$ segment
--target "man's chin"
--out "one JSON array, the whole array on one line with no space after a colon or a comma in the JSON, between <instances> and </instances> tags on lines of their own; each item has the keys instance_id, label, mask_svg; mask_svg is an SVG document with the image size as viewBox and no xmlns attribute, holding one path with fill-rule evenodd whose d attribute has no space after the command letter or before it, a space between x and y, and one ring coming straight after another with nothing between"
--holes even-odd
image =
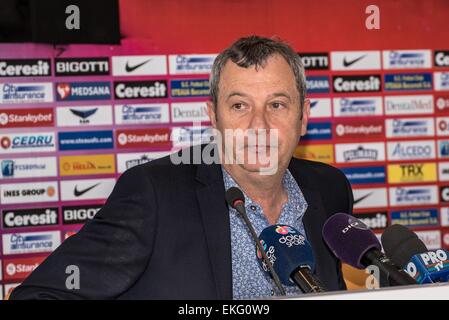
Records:
<instances>
[{"instance_id":1,"label":"man's chin","mask_svg":"<svg viewBox=\"0 0 449 320\"><path fill-rule=\"evenodd\" d=\"M257 163L255 164L239 164L239 166L247 172L252 173L258 173L262 175L272 175L277 173L278 167L270 163L271 164L261 164Z\"/></svg>"}]
</instances>

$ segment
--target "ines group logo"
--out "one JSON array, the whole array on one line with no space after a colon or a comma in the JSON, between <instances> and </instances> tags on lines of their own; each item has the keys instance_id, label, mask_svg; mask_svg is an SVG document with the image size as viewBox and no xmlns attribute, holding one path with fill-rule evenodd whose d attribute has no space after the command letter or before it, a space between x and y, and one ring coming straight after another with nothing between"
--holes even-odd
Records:
<instances>
[{"instance_id":1,"label":"ines group logo","mask_svg":"<svg viewBox=\"0 0 449 320\"><path fill-rule=\"evenodd\" d=\"M57 101L72 101L95 100L108 100L111 98L110 83L108 82L69 82L63 83L59 82L55 84Z\"/></svg>"},{"instance_id":2,"label":"ines group logo","mask_svg":"<svg viewBox=\"0 0 449 320\"><path fill-rule=\"evenodd\" d=\"M51 152L56 150L55 141L55 136L54 132L37 132L35 133L17 133L0 135L0 154L16 153L37 152Z\"/></svg>"},{"instance_id":3,"label":"ines group logo","mask_svg":"<svg viewBox=\"0 0 449 320\"><path fill-rule=\"evenodd\" d=\"M49 182L31 182L27 183L5 184L2 185L0 196L0 204L19 204L26 203L49 202L53 202L58 201L58 186L56 181L51 181Z\"/></svg>"},{"instance_id":4,"label":"ines group logo","mask_svg":"<svg viewBox=\"0 0 449 320\"><path fill-rule=\"evenodd\" d=\"M3 254L11 255L16 254L27 254L31 253L52 252L60 245L61 241L61 236L59 231L48 231L44 232L37 232L19 233L3 234Z\"/></svg>"},{"instance_id":5,"label":"ines group logo","mask_svg":"<svg viewBox=\"0 0 449 320\"><path fill-rule=\"evenodd\" d=\"M5 128L30 127L50 127L54 125L54 113L52 108L40 108L36 109L4 109L0 110L0 129Z\"/></svg>"},{"instance_id":6,"label":"ines group logo","mask_svg":"<svg viewBox=\"0 0 449 320\"><path fill-rule=\"evenodd\" d=\"M30 103L42 103L53 102L53 92L51 83L0 83L0 104Z\"/></svg>"}]
</instances>

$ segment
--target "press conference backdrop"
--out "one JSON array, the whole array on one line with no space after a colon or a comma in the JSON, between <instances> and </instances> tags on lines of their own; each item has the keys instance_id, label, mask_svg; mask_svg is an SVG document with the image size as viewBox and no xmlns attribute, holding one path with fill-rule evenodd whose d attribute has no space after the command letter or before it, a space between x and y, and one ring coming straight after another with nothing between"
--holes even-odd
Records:
<instances>
[{"instance_id":1,"label":"press conference backdrop","mask_svg":"<svg viewBox=\"0 0 449 320\"><path fill-rule=\"evenodd\" d=\"M381 17L381 30L365 29L365 7L371 3L360 1L331 2L295 1L249 1L239 4L220 1L161 2L160 1L120 1L121 30L124 37L121 45L71 45L58 47L34 44L0 44L0 113L1 215L0 297L5 297L17 285L64 240L77 232L101 207L121 173L134 166L168 154L172 151L208 138L208 121L205 102L208 96L208 77L214 58L219 51L239 37L250 34L277 35L289 42L301 56L307 71L308 97L311 101L311 116L307 135L303 137L296 151L296 157L325 162L341 168L352 184L355 200L355 214L379 234L390 224L399 223L414 229L430 249L449 246L449 38L448 34L449 6L446 1L378 1Z\"/></svg>"}]
</instances>

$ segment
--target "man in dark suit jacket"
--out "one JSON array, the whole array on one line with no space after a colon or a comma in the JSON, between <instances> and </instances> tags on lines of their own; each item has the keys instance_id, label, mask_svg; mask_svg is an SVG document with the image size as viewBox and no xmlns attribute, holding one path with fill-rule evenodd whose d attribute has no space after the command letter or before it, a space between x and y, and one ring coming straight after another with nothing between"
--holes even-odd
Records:
<instances>
[{"instance_id":1,"label":"man in dark suit jacket","mask_svg":"<svg viewBox=\"0 0 449 320\"><path fill-rule=\"evenodd\" d=\"M279 41L257 37L242 38L216 58L211 78L211 101L208 105L212 126L221 133L230 128L280 129L277 146L244 144L242 150L258 153L267 148L274 148L279 158L271 175L260 175L267 164L262 162L237 164L221 163L175 164L170 156L128 170L120 178L103 208L75 235L69 238L44 261L11 295L12 299L229 299L235 298L233 282L239 261L233 254L231 235L235 232L225 200L224 172L234 179L250 199L260 205L268 223L273 224L277 222L287 203L292 200L281 182L287 171L293 177L306 203L302 218L305 234L312 247L316 264L316 274L330 291L345 289L340 263L323 242L321 230L327 218L337 212L352 213L353 198L350 185L342 172L326 164L292 158L300 135L304 135L310 110L308 101L304 100L305 90L302 64L294 51ZM250 259L256 259L253 247L248 249ZM241 278L251 284L251 277ZM253 274L263 271L254 267Z\"/></svg>"}]
</instances>

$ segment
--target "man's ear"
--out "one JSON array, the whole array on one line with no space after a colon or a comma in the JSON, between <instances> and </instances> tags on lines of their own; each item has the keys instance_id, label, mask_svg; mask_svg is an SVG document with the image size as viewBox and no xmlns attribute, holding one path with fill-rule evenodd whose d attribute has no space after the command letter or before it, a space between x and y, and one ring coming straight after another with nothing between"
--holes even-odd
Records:
<instances>
[{"instance_id":1,"label":"man's ear","mask_svg":"<svg viewBox=\"0 0 449 320\"><path fill-rule=\"evenodd\" d=\"M216 116L216 107L211 100L207 101L207 110L210 121L213 128L216 128L217 117Z\"/></svg>"},{"instance_id":2,"label":"man's ear","mask_svg":"<svg viewBox=\"0 0 449 320\"><path fill-rule=\"evenodd\" d=\"M302 113L301 126L300 131L300 135L303 136L306 134L307 130L307 126L310 115L310 101L309 99L305 99L303 108Z\"/></svg>"}]
</instances>

